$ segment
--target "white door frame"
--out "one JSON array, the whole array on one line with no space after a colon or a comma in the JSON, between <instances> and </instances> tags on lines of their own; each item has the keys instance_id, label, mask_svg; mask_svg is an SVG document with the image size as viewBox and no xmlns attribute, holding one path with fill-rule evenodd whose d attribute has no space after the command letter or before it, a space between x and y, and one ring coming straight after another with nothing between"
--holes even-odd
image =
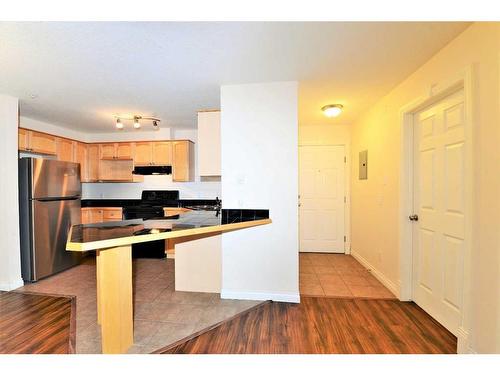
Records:
<instances>
[{"instance_id":1,"label":"white door frame","mask_svg":"<svg viewBox=\"0 0 500 375\"><path fill-rule=\"evenodd\" d=\"M345 159L344 168L344 195L346 199L344 210L344 230L346 238L344 245L344 251L346 255L351 254L351 232L350 209L350 189L351 169L350 144L346 143L307 143L299 144L299 148L301 147L314 146L344 146ZM300 180L300 174L299 177ZM300 226L300 220L299 223Z\"/></svg>"},{"instance_id":2,"label":"white door frame","mask_svg":"<svg viewBox=\"0 0 500 375\"><path fill-rule=\"evenodd\" d=\"M429 88L428 93L418 98L401 108L400 113L401 134L400 145L401 162L400 167L400 200L399 221L400 241L399 245L400 263L400 300L409 301L413 299L412 292L413 252L412 223L407 218L413 213L413 119L415 113L435 103L457 91L463 89L464 94L466 135L467 145L465 155L465 167L466 171L465 180L465 240L463 293L462 297L463 301L462 320L459 330L457 352L462 353L469 352L470 316L471 268L471 243L473 243L472 232L474 185L473 155L474 139L474 118L473 105L475 97L473 89L473 66L468 67L448 81L433 85Z\"/></svg>"}]
</instances>

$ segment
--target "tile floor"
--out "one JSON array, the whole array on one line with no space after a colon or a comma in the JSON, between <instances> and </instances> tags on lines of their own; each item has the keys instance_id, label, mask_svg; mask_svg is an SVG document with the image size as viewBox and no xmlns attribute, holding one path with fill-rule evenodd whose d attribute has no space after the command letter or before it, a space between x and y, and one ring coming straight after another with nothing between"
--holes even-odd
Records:
<instances>
[{"instance_id":1,"label":"tile floor","mask_svg":"<svg viewBox=\"0 0 500 375\"><path fill-rule=\"evenodd\" d=\"M395 298L395 296L385 287L367 270L355 259L351 255L337 254L311 253L300 253L299 258L299 269L300 291L301 295L314 296L343 297L384 298Z\"/></svg>"},{"instance_id":2,"label":"tile floor","mask_svg":"<svg viewBox=\"0 0 500 375\"><path fill-rule=\"evenodd\" d=\"M150 353L209 326L231 317L259 303L258 301L221 300L219 294L209 293L175 292L174 287L174 259L139 259L133 261L134 289L134 345L130 348L129 353ZM96 322L96 298L95 259L89 257L81 265L33 284L27 285L17 290L56 294L77 295L77 320L76 353L101 353L100 329Z\"/></svg>"}]
</instances>

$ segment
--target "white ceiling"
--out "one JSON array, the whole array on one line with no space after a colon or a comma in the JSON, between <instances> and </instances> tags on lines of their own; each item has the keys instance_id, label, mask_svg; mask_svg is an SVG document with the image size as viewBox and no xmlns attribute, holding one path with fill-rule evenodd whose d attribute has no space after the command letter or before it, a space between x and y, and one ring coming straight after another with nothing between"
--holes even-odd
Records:
<instances>
[{"instance_id":1,"label":"white ceiling","mask_svg":"<svg viewBox=\"0 0 500 375\"><path fill-rule=\"evenodd\" d=\"M219 108L219 86L225 84L295 80L299 81L299 120L302 125L325 123L349 124L372 104L420 66L467 27L468 23L437 22L403 23L312 23L243 23L103 22L76 23L69 22L12 23L0 22L0 92L21 98L21 115L82 131L107 132L113 130L113 114L138 114L161 117L163 126L178 128L194 128L196 124L196 110ZM319 108L328 103L343 103L345 112L335 120L326 120Z\"/></svg>"}]
</instances>

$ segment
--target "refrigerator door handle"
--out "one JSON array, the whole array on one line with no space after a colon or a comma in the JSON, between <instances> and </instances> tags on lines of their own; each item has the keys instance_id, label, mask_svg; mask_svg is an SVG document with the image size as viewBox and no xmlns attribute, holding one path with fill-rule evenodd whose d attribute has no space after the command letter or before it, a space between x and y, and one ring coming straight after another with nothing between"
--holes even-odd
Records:
<instances>
[{"instance_id":1,"label":"refrigerator door handle","mask_svg":"<svg viewBox=\"0 0 500 375\"><path fill-rule=\"evenodd\" d=\"M43 202L61 201L76 200L81 199L81 197L79 196L75 196L71 197L56 197L38 198L31 199L33 200Z\"/></svg>"}]
</instances>

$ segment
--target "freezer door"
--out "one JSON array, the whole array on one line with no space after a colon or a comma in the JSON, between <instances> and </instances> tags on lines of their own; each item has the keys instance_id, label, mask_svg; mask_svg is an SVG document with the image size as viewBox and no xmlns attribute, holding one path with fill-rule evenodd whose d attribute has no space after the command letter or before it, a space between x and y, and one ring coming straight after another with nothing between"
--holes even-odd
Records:
<instances>
[{"instance_id":1,"label":"freezer door","mask_svg":"<svg viewBox=\"0 0 500 375\"><path fill-rule=\"evenodd\" d=\"M79 263L81 257L80 253L65 251L68 233L71 225L80 224L81 220L81 204L80 199L71 199L67 200L43 201L33 200L33 268L34 281L61 271Z\"/></svg>"},{"instance_id":2,"label":"freezer door","mask_svg":"<svg viewBox=\"0 0 500 375\"><path fill-rule=\"evenodd\" d=\"M41 159L31 159L32 183L32 199L40 199L66 197L81 196L80 167L78 163L67 162L55 160Z\"/></svg>"}]
</instances>

